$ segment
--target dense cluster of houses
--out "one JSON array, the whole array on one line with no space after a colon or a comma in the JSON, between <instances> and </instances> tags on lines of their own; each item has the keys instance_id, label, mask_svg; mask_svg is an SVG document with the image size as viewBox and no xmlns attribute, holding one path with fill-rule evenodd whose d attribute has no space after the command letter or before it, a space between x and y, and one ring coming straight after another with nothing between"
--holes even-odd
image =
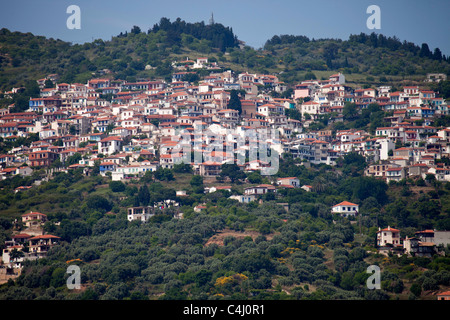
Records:
<instances>
[{"instance_id":1,"label":"dense cluster of houses","mask_svg":"<svg viewBox=\"0 0 450 320\"><path fill-rule=\"evenodd\" d=\"M277 154L288 153L307 162L334 165L339 157L349 152L359 152L371 162L365 174L396 181L409 177L424 177L428 174L434 174L437 180L450 181L450 169L434 162L449 155L450 128L433 127L433 116L448 115L448 104L434 92L415 86L404 87L402 91L391 92L391 87L353 89L345 83L345 76L339 73L332 75L326 80L303 81L294 87L290 99L273 98L269 91L284 92L287 87L274 75L225 72L211 73L196 84L181 80L188 71L176 70L171 83L160 80L130 82L105 78L92 79L85 83L58 83L56 74L48 76L56 83L52 88L44 88L45 79L40 79L41 97L31 98L27 112L15 113L6 108L0 111L0 137L10 141L35 133L40 138L29 146L16 147L0 157L2 179L17 174L27 175L36 167L49 167L58 159L64 168L68 159L77 153L82 155L82 159L69 165L88 168L99 160L101 174L110 173L114 181L154 171L159 167L171 168L178 162L192 163L196 173L206 176L217 176L222 164L251 149L249 131L261 132L270 130L278 135L265 141ZM362 110L374 102L393 114L385 119L391 126L377 128L374 136L362 130L340 130L334 133L329 130L304 130L321 115L332 114L330 121L341 121L345 103L353 103ZM259 170L269 164L259 159L252 159L246 163L239 163L244 171ZM241 112L229 107L230 90L240 90ZM185 150L186 145L194 152L203 154L199 161L194 161ZM289 109L297 109L302 116L301 120L289 118ZM199 68L207 64L207 58L188 61Z\"/></svg>"}]
</instances>

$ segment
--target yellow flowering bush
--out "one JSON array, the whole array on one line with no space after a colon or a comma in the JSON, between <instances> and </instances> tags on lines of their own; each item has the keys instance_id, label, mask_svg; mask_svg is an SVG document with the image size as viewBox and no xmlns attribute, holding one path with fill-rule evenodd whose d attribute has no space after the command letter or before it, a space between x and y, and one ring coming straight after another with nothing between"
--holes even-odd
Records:
<instances>
[{"instance_id":1,"label":"yellow flowering bush","mask_svg":"<svg viewBox=\"0 0 450 320\"><path fill-rule=\"evenodd\" d=\"M247 276L241 273L238 273L231 276L226 276L220 277L216 279L215 286L218 287L224 286L231 283L240 282L247 280L248 278Z\"/></svg>"},{"instance_id":2,"label":"yellow flowering bush","mask_svg":"<svg viewBox=\"0 0 450 320\"><path fill-rule=\"evenodd\" d=\"M245 275L241 273L236 274L234 275L235 279L242 281L244 281L248 279L249 278Z\"/></svg>"},{"instance_id":3,"label":"yellow flowering bush","mask_svg":"<svg viewBox=\"0 0 450 320\"><path fill-rule=\"evenodd\" d=\"M280 263L285 264L287 261L287 259L282 257L277 259Z\"/></svg>"},{"instance_id":4,"label":"yellow flowering bush","mask_svg":"<svg viewBox=\"0 0 450 320\"><path fill-rule=\"evenodd\" d=\"M231 276L224 276L216 279L215 286L223 286L229 283L233 282L233 277Z\"/></svg>"},{"instance_id":5,"label":"yellow flowering bush","mask_svg":"<svg viewBox=\"0 0 450 320\"><path fill-rule=\"evenodd\" d=\"M296 251L300 250L299 248L289 247L288 247L282 251L281 254L284 255L290 255L294 253Z\"/></svg>"}]
</instances>

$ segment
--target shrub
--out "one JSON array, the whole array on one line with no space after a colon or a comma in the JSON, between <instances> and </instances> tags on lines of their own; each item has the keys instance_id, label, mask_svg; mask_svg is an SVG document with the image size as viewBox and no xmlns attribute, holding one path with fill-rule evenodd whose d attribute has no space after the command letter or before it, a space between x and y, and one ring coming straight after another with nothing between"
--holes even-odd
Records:
<instances>
[{"instance_id":1,"label":"shrub","mask_svg":"<svg viewBox=\"0 0 450 320\"><path fill-rule=\"evenodd\" d=\"M121 192L125 191L126 187L124 183L120 181L111 181L109 184L110 189L114 192Z\"/></svg>"}]
</instances>

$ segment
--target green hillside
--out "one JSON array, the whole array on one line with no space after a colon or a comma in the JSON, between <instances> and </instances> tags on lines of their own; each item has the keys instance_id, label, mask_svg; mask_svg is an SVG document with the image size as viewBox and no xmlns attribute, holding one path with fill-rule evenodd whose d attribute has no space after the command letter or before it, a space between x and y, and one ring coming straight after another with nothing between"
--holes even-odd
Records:
<instances>
[{"instance_id":1,"label":"green hillside","mask_svg":"<svg viewBox=\"0 0 450 320\"><path fill-rule=\"evenodd\" d=\"M201 23L186 23L178 19L172 23L167 18L162 18L160 22L151 29L144 33L137 25L129 32L122 33L108 41L98 40L80 45L34 35L29 33L12 32L6 29L0 29L0 88L8 91L11 87L24 85L27 80L33 80L45 77L49 74L57 73L61 76L60 81L67 82L85 82L103 70L108 69L113 73L113 77L128 80L141 77L169 77L171 73L171 61L180 54L185 55L188 51L200 54L215 54L219 56L229 47L236 47L238 42L231 29L220 24L208 25ZM145 65L153 66L151 70L145 71Z\"/></svg>"},{"instance_id":2,"label":"green hillside","mask_svg":"<svg viewBox=\"0 0 450 320\"><path fill-rule=\"evenodd\" d=\"M141 78L163 78L170 79L172 71L171 63L176 60L206 56L212 61L217 62L223 68L238 72L243 71L278 74L283 81L293 84L306 78L323 78L337 71L344 72L349 83L389 84L393 85L423 80L427 73L434 72L450 74L449 58L444 56L438 48L431 50L426 44L418 45L409 42L374 34L350 35L348 40L330 39L310 39L304 36L276 35L267 41L263 48L257 49L242 45L231 28L219 24L189 23L179 19L173 22L166 18L162 19L146 32L137 26L106 41L99 39L83 44L74 44L28 33L12 32L4 28L0 30L0 91L9 90L13 87L23 86L29 80L35 80L54 73L60 74L60 82L83 82L102 73L105 68L111 71L111 77L132 81Z\"/></svg>"},{"instance_id":3,"label":"green hillside","mask_svg":"<svg viewBox=\"0 0 450 320\"><path fill-rule=\"evenodd\" d=\"M265 54L278 57L279 68L283 68L283 79L288 82L297 81L311 71L316 75L329 74L334 71L338 70L345 74L349 82L377 84L389 83L394 84L405 81L422 81L427 73L440 72L448 74L450 70L450 64L448 58L444 56L437 47L433 53L425 43L420 47L412 43L372 33L370 34L350 35L348 40L328 39L311 40L303 36L275 36L266 42L264 49Z\"/></svg>"}]
</instances>

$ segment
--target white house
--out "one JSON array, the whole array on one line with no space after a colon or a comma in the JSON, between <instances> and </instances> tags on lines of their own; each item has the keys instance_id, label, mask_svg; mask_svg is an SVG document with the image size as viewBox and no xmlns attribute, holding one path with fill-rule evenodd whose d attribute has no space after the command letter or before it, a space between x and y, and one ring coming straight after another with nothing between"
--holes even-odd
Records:
<instances>
[{"instance_id":1,"label":"white house","mask_svg":"<svg viewBox=\"0 0 450 320\"><path fill-rule=\"evenodd\" d=\"M140 176L144 174L147 171L155 172L159 166L156 164L145 165L140 163L137 164L133 164L122 166L116 167L116 168L112 173L112 180L115 181L119 181L124 179L128 177L136 176Z\"/></svg>"},{"instance_id":2,"label":"white house","mask_svg":"<svg viewBox=\"0 0 450 320\"><path fill-rule=\"evenodd\" d=\"M206 57L200 57L202 58L197 58L196 63L194 63L193 67L194 69L199 68L203 68L207 66L208 62L208 58Z\"/></svg>"},{"instance_id":3,"label":"white house","mask_svg":"<svg viewBox=\"0 0 450 320\"><path fill-rule=\"evenodd\" d=\"M246 195L254 195L265 194L271 192L276 193L276 189L275 186L267 184L263 184L261 185L250 187L245 188L244 193Z\"/></svg>"},{"instance_id":4,"label":"white house","mask_svg":"<svg viewBox=\"0 0 450 320\"><path fill-rule=\"evenodd\" d=\"M445 142L450 142L450 128L447 128L437 131L437 134L441 139L447 141Z\"/></svg>"},{"instance_id":5,"label":"white house","mask_svg":"<svg viewBox=\"0 0 450 320\"><path fill-rule=\"evenodd\" d=\"M128 210L127 217L128 221L140 221L145 222L149 220L155 214L154 212L154 208L149 206L145 207L136 207L128 208Z\"/></svg>"},{"instance_id":6,"label":"white house","mask_svg":"<svg viewBox=\"0 0 450 320\"><path fill-rule=\"evenodd\" d=\"M256 198L256 196L254 195L232 195L234 196L230 196L229 199L233 199L239 201L241 203L250 203L250 202L255 200Z\"/></svg>"},{"instance_id":7,"label":"white house","mask_svg":"<svg viewBox=\"0 0 450 320\"><path fill-rule=\"evenodd\" d=\"M210 187L206 187L205 189L205 193L212 193L220 190L224 190L232 192L231 191L231 186L214 186Z\"/></svg>"},{"instance_id":8,"label":"white house","mask_svg":"<svg viewBox=\"0 0 450 320\"><path fill-rule=\"evenodd\" d=\"M395 144L391 139L381 138L379 139L377 139L377 145L380 151L380 160L385 160L389 159L389 151L395 149Z\"/></svg>"},{"instance_id":9,"label":"white house","mask_svg":"<svg viewBox=\"0 0 450 320\"><path fill-rule=\"evenodd\" d=\"M320 114L320 110L321 106L320 103L313 101L309 101L300 105L300 112L302 115L307 114L311 115L313 117L316 115Z\"/></svg>"},{"instance_id":10,"label":"white house","mask_svg":"<svg viewBox=\"0 0 450 320\"><path fill-rule=\"evenodd\" d=\"M277 184L280 185L287 185L295 187L299 187L299 183L300 183L299 179L295 177L286 177L282 178L278 178L277 180Z\"/></svg>"},{"instance_id":11,"label":"white house","mask_svg":"<svg viewBox=\"0 0 450 320\"><path fill-rule=\"evenodd\" d=\"M340 203L333 206L331 210L333 214L339 214L346 217L351 216L355 216L357 215L359 210L359 206L356 204L346 201L344 201Z\"/></svg>"},{"instance_id":12,"label":"white house","mask_svg":"<svg viewBox=\"0 0 450 320\"><path fill-rule=\"evenodd\" d=\"M120 137L116 136L110 136L103 139L98 142L98 152L107 155L109 155L113 153L118 152L121 150L122 140Z\"/></svg>"},{"instance_id":13,"label":"white house","mask_svg":"<svg viewBox=\"0 0 450 320\"><path fill-rule=\"evenodd\" d=\"M12 262L13 262L10 256L11 252L15 249L18 251L22 251L23 247L22 245L15 245L11 246L8 246L2 250L2 261L4 265L10 265L10 264L14 267L19 267L24 260L25 260L24 257L20 257L15 259L14 261L14 265Z\"/></svg>"},{"instance_id":14,"label":"white house","mask_svg":"<svg viewBox=\"0 0 450 320\"><path fill-rule=\"evenodd\" d=\"M391 181L399 181L405 178L406 176L406 169L402 167L391 167L386 170L386 182L388 183Z\"/></svg>"},{"instance_id":15,"label":"white house","mask_svg":"<svg viewBox=\"0 0 450 320\"><path fill-rule=\"evenodd\" d=\"M400 244L400 230L392 228L389 225L388 227L384 229L380 229L380 227L377 233L377 245L380 246L399 246Z\"/></svg>"}]
</instances>

